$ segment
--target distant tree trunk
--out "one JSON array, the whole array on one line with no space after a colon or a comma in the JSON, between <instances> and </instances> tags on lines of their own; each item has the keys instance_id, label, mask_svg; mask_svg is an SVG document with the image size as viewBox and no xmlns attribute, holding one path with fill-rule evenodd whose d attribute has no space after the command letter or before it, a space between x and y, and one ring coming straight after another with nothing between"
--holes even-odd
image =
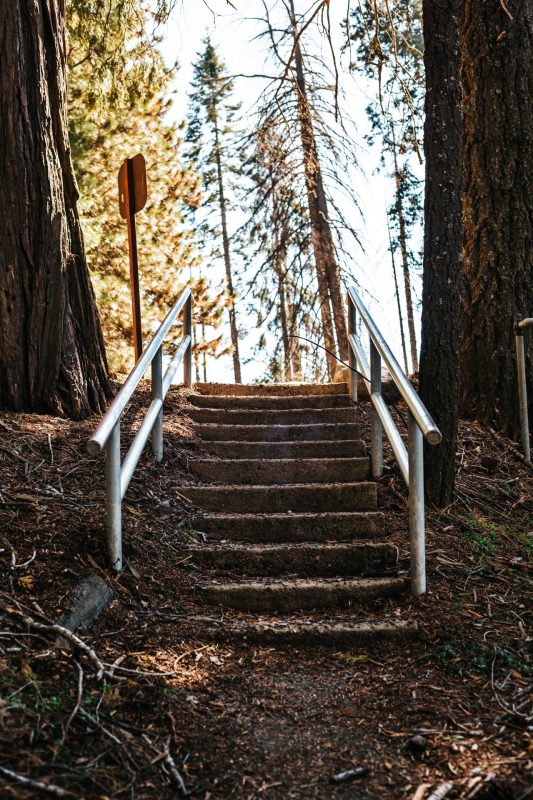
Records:
<instances>
[{"instance_id":1,"label":"distant tree trunk","mask_svg":"<svg viewBox=\"0 0 533 800\"><path fill-rule=\"evenodd\" d=\"M387 217L387 224L389 240L389 245L391 256L392 267L395 289L395 295L397 303L398 317L399 321L401 342L405 371L407 375L409 372L406 345L402 312L400 298L396 267L390 225Z\"/></svg>"},{"instance_id":2,"label":"distant tree trunk","mask_svg":"<svg viewBox=\"0 0 533 800\"><path fill-rule=\"evenodd\" d=\"M407 235L404 210L403 206L402 181L402 176L397 161L395 142L393 150L394 156L395 184L396 188L396 197L395 208L398 219L399 227L399 240L404 280L404 286L411 358L412 368L414 373L418 372L418 359L411 285L408 250L407 249Z\"/></svg>"},{"instance_id":3,"label":"distant tree trunk","mask_svg":"<svg viewBox=\"0 0 533 800\"><path fill-rule=\"evenodd\" d=\"M233 350L232 354L234 371L235 382L238 384L242 383L241 374L241 368L239 352L239 340L234 301L234 293L232 272L230 255L229 238L227 228L227 218L226 205L220 149L218 124L215 120L215 141L217 176L218 183L219 205L220 209L223 244L223 249L226 278L226 283L231 302L228 309L230 325L230 333Z\"/></svg>"},{"instance_id":4,"label":"distant tree trunk","mask_svg":"<svg viewBox=\"0 0 533 800\"><path fill-rule=\"evenodd\" d=\"M37 410L78 418L103 410L106 399L110 394L104 343L86 261L76 204L78 192L72 168L66 117L65 5L63 0L42 0L38 2L1 2L0 10L0 405L13 410Z\"/></svg>"},{"instance_id":5,"label":"distant tree trunk","mask_svg":"<svg viewBox=\"0 0 533 800\"><path fill-rule=\"evenodd\" d=\"M298 327L297 323L298 319L298 309L295 303L289 302L290 331L292 376L292 380L302 380L301 346L299 340L296 338Z\"/></svg>"},{"instance_id":6,"label":"distant tree trunk","mask_svg":"<svg viewBox=\"0 0 533 800\"><path fill-rule=\"evenodd\" d=\"M281 220L279 219L277 197L275 184L273 181L272 190L273 213L272 220L274 239L274 268L278 282L278 293L279 315L282 339L283 351L283 381L292 381L291 352L291 343L289 337L287 314L285 283L285 265L286 257L284 241L280 241L279 228L281 224Z\"/></svg>"},{"instance_id":7,"label":"distant tree trunk","mask_svg":"<svg viewBox=\"0 0 533 800\"><path fill-rule=\"evenodd\" d=\"M293 0L290 0L291 12L291 23L293 27L295 43L295 62L298 93L298 115L300 126L308 202L312 234L312 241L322 306L325 304L324 288L331 306L337 341L336 347L332 337L324 329L324 336L330 340L325 346L346 361L347 357L347 330L340 278L330 226L322 175L314 131L311 110L307 94L301 49L297 39L296 19ZM326 285L320 289L321 282Z\"/></svg>"},{"instance_id":8,"label":"distant tree trunk","mask_svg":"<svg viewBox=\"0 0 533 800\"><path fill-rule=\"evenodd\" d=\"M201 327L202 341L204 344L204 348L202 352L202 363L203 381L207 383L207 358L206 345L205 334L206 336L205 329L205 325L202 321Z\"/></svg>"},{"instance_id":9,"label":"distant tree trunk","mask_svg":"<svg viewBox=\"0 0 533 800\"><path fill-rule=\"evenodd\" d=\"M195 370L196 382L200 382L200 359L198 346L197 333L197 326L195 323L193 326L193 353Z\"/></svg>"},{"instance_id":10,"label":"distant tree trunk","mask_svg":"<svg viewBox=\"0 0 533 800\"><path fill-rule=\"evenodd\" d=\"M532 88L533 0L484 0L464 0L465 11L462 40L462 70L464 93L464 230L463 307L461 346L461 410L465 416L476 419L513 437L518 437L519 424L513 324L516 319L533 315L533 266L531 262L531 205L533 168L532 145ZM533 397L533 336L525 335L528 352L529 397Z\"/></svg>"},{"instance_id":11,"label":"distant tree trunk","mask_svg":"<svg viewBox=\"0 0 533 800\"><path fill-rule=\"evenodd\" d=\"M426 165L422 325L420 369L420 395L444 435L441 445L426 448L427 495L430 502L443 506L451 499L454 482L458 416L459 374L460 273L462 240L461 198L462 176L461 84L459 52L459 37L462 0L447 0L437 3L432 0L423 0L426 84L424 144Z\"/></svg>"}]
</instances>

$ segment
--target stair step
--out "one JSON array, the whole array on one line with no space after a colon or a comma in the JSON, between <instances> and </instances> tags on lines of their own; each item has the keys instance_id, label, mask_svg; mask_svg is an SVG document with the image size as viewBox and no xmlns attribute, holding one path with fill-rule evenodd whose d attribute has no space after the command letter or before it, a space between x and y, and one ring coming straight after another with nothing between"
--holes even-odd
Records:
<instances>
[{"instance_id":1,"label":"stair step","mask_svg":"<svg viewBox=\"0 0 533 800\"><path fill-rule=\"evenodd\" d=\"M307 576L312 575L328 576L357 575L378 575L389 574L395 569L397 561L397 548L387 543L324 543L236 544L228 542L223 544L191 544L188 548L192 563L211 570L216 574L232 572L241 575L268 576L296 573Z\"/></svg>"},{"instance_id":2,"label":"stair step","mask_svg":"<svg viewBox=\"0 0 533 800\"><path fill-rule=\"evenodd\" d=\"M405 578L376 577L378 578L347 578L276 580L268 579L218 583L213 582L197 586L204 600L212 604L245 611L278 612L309 609L344 607L353 603L363 603L377 598L394 597L402 593L407 585Z\"/></svg>"},{"instance_id":3,"label":"stair step","mask_svg":"<svg viewBox=\"0 0 533 800\"><path fill-rule=\"evenodd\" d=\"M355 422L355 409L349 408L295 409L239 409L235 410L206 408L188 409L186 413L193 421L200 423L211 423L229 425L297 425L320 424L339 424Z\"/></svg>"},{"instance_id":4,"label":"stair step","mask_svg":"<svg viewBox=\"0 0 533 800\"><path fill-rule=\"evenodd\" d=\"M356 423L327 424L265 425L241 425L202 423L195 423L195 431L202 440L217 441L251 441L255 442L276 441L282 442L291 441L342 440L359 439L361 434L360 425Z\"/></svg>"},{"instance_id":5,"label":"stair step","mask_svg":"<svg viewBox=\"0 0 533 800\"><path fill-rule=\"evenodd\" d=\"M374 538L384 535L385 516L382 512L374 511L361 512L298 513L288 514L222 514L218 513L194 516L191 521L193 529L204 533L211 539L216 540L230 538L235 541L260 543L265 542L304 542L349 541L357 539Z\"/></svg>"},{"instance_id":6,"label":"stair step","mask_svg":"<svg viewBox=\"0 0 533 800\"><path fill-rule=\"evenodd\" d=\"M195 383L192 389L198 393L216 396L224 395L233 396L286 396L348 394L348 386L346 382L316 384L304 383L262 384L257 385L210 383Z\"/></svg>"},{"instance_id":7,"label":"stair step","mask_svg":"<svg viewBox=\"0 0 533 800\"><path fill-rule=\"evenodd\" d=\"M352 407L352 400L348 394L324 394L320 395L274 396L218 395L190 394L187 399L194 406L203 408L250 409L266 409L271 410L280 409L284 410L297 409L345 408Z\"/></svg>"},{"instance_id":8,"label":"stair step","mask_svg":"<svg viewBox=\"0 0 533 800\"><path fill-rule=\"evenodd\" d=\"M201 616L189 618L194 628L194 637L226 641L244 641L253 644L267 644L281 647L288 646L324 646L349 649L365 645L391 641L402 641L418 636L418 627L416 621L406 620L391 622L358 622L327 620L296 622L257 622L253 620L232 620L226 615L223 622Z\"/></svg>"},{"instance_id":9,"label":"stair step","mask_svg":"<svg viewBox=\"0 0 533 800\"><path fill-rule=\"evenodd\" d=\"M233 441L211 441L203 445L213 454L232 459L261 459L324 458L350 458L364 455L366 451L365 445L361 439L329 440L289 442L255 442Z\"/></svg>"},{"instance_id":10,"label":"stair step","mask_svg":"<svg viewBox=\"0 0 533 800\"><path fill-rule=\"evenodd\" d=\"M203 480L215 482L222 479L230 483L261 484L313 483L352 482L369 478L369 458L260 459L201 459L193 458L188 461L189 470Z\"/></svg>"},{"instance_id":11,"label":"stair step","mask_svg":"<svg viewBox=\"0 0 533 800\"><path fill-rule=\"evenodd\" d=\"M376 509L377 503L377 485L372 482L340 484L290 484L275 486L237 485L225 485L194 487L184 487L180 492L196 506L206 511L229 512L239 512L243 510L247 512L321 512L342 509L346 511L359 511Z\"/></svg>"}]
</instances>

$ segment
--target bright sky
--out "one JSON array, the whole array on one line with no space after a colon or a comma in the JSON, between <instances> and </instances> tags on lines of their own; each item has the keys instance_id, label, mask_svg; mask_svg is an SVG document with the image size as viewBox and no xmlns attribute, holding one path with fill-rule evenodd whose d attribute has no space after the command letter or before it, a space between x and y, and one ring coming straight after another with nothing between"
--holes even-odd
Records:
<instances>
[{"instance_id":1,"label":"bright sky","mask_svg":"<svg viewBox=\"0 0 533 800\"><path fill-rule=\"evenodd\" d=\"M366 292L367 303L374 318L401 363L401 351L398 318L391 267L385 209L391 200L392 184L382 176L374 174L378 163L378 152L369 150L363 138L368 126L365 111L368 88L363 79L346 75L343 80L349 114L356 124L360 158L350 177L358 194L362 215L343 204L346 215L359 229L365 252L355 249L351 274ZM175 11L163 31L162 51L168 67L178 60L180 68L176 76L173 115L177 122L186 116L187 95L192 74L192 65L202 47L202 40L209 33L231 75L261 73L264 68L264 44L254 39L263 27L254 19L262 15L262 3L257 0L233 0L237 10L232 10L224 0L209 0L209 8L200 0L185 0ZM265 83L257 79L235 78L235 99L241 102L244 116L252 115L254 104ZM218 360L210 359L208 366L208 380L233 382L230 356ZM346 15L346 0L331 0L331 13L334 44L339 53L343 41L340 29L341 18ZM240 328L247 333L243 340L241 354L250 357L250 350L260 334L240 312L237 304ZM243 365L243 380L248 383L264 374L265 363L255 360ZM297 13L305 13L309 8L312 0L295 0ZM419 300L421 295L420 279L414 278L415 299ZM219 281L223 280L223 264L216 268Z\"/></svg>"}]
</instances>

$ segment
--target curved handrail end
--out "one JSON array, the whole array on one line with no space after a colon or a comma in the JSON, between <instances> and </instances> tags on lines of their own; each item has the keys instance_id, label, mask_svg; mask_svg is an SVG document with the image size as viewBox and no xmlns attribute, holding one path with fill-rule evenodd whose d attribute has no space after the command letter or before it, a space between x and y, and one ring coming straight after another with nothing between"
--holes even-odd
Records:
<instances>
[{"instance_id":1,"label":"curved handrail end","mask_svg":"<svg viewBox=\"0 0 533 800\"><path fill-rule=\"evenodd\" d=\"M89 454L95 456L99 455L103 449L98 442L91 438L86 444L86 448Z\"/></svg>"}]
</instances>

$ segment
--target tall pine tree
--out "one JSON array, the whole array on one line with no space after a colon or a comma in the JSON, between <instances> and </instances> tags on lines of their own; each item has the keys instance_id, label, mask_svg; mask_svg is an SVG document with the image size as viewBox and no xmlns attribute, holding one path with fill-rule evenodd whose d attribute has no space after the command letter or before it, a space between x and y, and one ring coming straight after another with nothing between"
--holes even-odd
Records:
<instances>
[{"instance_id":1,"label":"tall pine tree","mask_svg":"<svg viewBox=\"0 0 533 800\"><path fill-rule=\"evenodd\" d=\"M233 125L238 106L231 102L233 83L226 71L225 67L209 38L204 41L205 47L194 66L188 117L188 126L185 139L188 155L202 175L204 192L202 203L194 215L200 238L200 243L210 256L220 254L218 243L222 238L222 255L224 262L235 383L241 383L241 367L239 351L239 337L235 305L234 274L229 228L231 177L239 170L233 133Z\"/></svg>"}]
</instances>

